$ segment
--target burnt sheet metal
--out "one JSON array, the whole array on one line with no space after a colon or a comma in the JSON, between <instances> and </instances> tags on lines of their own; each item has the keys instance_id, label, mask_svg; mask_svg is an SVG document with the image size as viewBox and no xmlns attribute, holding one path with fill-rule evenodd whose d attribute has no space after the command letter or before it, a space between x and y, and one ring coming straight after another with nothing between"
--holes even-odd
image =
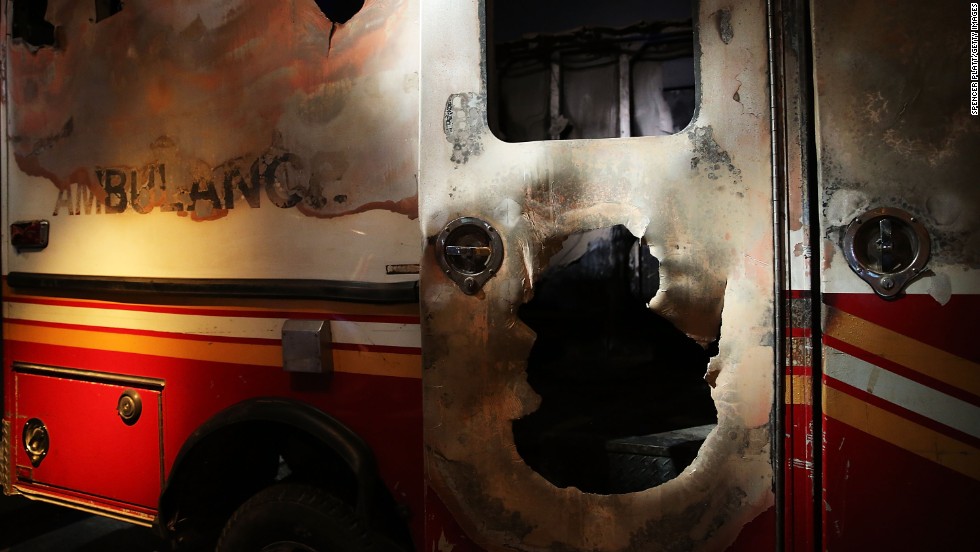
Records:
<instances>
[{"instance_id":1,"label":"burnt sheet metal","mask_svg":"<svg viewBox=\"0 0 980 552\"><path fill-rule=\"evenodd\" d=\"M839 248L845 228L855 217L874 207L895 207L906 211L925 224L933 240L931 271L909 288L909 292L929 292L942 303L955 291L976 293L979 288L974 270L980 268L980 187L975 182L980 169L980 119L970 116L968 6L958 2L942 2L943 6L910 3L887 7L877 3L833 1L814 5L814 54L822 219L824 234L824 278L832 291L866 292L870 290L849 270Z\"/></svg>"},{"instance_id":2,"label":"burnt sheet metal","mask_svg":"<svg viewBox=\"0 0 980 552\"><path fill-rule=\"evenodd\" d=\"M770 126L764 1L730 4L702 1L695 21L699 29L701 102L696 117L686 131L664 137L506 144L493 137L483 122L467 116L465 134L455 119L467 98L467 114L483 112L484 91L479 0L425 2L422 7L422 102L420 216L424 235L433 238L451 219L472 215L488 221L503 234L505 250L503 266L479 293L468 297L441 273L430 245L421 263L427 472L433 486L472 538L490 550L634 551L725 549L746 524L773 505L769 423L773 405L773 276ZM660 263L661 286L649 306L704 346L720 336L719 353L708 368L716 378L713 394L720 421L692 465L677 478L653 489L629 494L599 495L553 486L524 463L515 449L511 423L537 409L541 399L526 382L527 358L535 336L517 317L517 309L533 295L536 281L563 239L571 234L619 224L647 240Z\"/></svg>"},{"instance_id":3,"label":"burnt sheet metal","mask_svg":"<svg viewBox=\"0 0 980 552\"><path fill-rule=\"evenodd\" d=\"M143 214L175 213L196 220L214 220L244 207L289 208L311 217L331 218L378 208L416 217L417 101L415 3L408 0L369 0L355 18L343 24L330 22L312 0L273 2L173 0L127 1L123 10L97 22L94 2L49 0L45 19L57 28L57 45L38 49L18 39L9 44L6 89L13 159L22 172L49 180L56 188L49 205L56 216L133 212Z\"/></svg>"}]
</instances>

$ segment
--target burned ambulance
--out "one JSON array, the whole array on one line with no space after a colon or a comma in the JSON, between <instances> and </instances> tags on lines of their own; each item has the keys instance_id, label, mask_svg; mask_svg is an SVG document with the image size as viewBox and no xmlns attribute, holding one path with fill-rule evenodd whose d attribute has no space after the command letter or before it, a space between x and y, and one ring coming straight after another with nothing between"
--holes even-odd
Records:
<instances>
[{"instance_id":1,"label":"burned ambulance","mask_svg":"<svg viewBox=\"0 0 980 552\"><path fill-rule=\"evenodd\" d=\"M260 550L572 551L957 549L971 546L971 500L980 495L980 361L970 333L980 311L979 120L969 112L976 78L976 3L889 6L868 2L584 2L484 0L127 0L3 2L2 84L3 404L0 486L6 492L152 527L179 549Z\"/></svg>"}]
</instances>

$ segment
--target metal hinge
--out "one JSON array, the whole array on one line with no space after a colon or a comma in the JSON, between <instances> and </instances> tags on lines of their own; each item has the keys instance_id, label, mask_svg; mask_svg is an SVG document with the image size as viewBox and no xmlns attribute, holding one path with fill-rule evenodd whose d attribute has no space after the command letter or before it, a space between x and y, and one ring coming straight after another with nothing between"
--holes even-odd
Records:
<instances>
[{"instance_id":1,"label":"metal hinge","mask_svg":"<svg viewBox=\"0 0 980 552\"><path fill-rule=\"evenodd\" d=\"M6 494L12 494L10 475L10 467L11 425L8 420L2 420L2 424L0 424L0 489Z\"/></svg>"}]
</instances>

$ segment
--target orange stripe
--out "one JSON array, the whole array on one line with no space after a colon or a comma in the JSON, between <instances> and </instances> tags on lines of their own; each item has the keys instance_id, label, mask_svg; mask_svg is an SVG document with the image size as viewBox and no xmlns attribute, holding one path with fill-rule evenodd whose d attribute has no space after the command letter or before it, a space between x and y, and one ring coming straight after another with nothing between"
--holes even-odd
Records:
<instances>
[{"instance_id":1,"label":"orange stripe","mask_svg":"<svg viewBox=\"0 0 980 552\"><path fill-rule=\"evenodd\" d=\"M829 307L828 311L827 334L845 343L901 365L921 374L964 390L980 397L980 365L955 355L867 321L835 308Z\"/></svg>"},{"instance_id":2,"label":"orange stripe","mask_svg":"<svg viewBox=\"0 0 980 552\"><path fill-rule=\"evenodd\" d=\"M825 415L856 428L919 456L980 481L980 450L974 447L915 423L830 387L823 386L824 397L823 406Z\"/></svg>"},{"instance_id":3,"label":"orange stripe","mask_svg":"<svg viewBox=\"0 0 980 552\"><path fill-rule=\"evenodd\" d=\"M73 329L47 328L11 323L4 323L4 337L8 340L137 354L142 354L192 360L232 363L277 367L282 367L281 345L268 345L229 343L114 333ZM413 378L421 378L421 355L354 350L334 350L333 354L335 372L340 372Z\"/></svg>"}]
</instances>

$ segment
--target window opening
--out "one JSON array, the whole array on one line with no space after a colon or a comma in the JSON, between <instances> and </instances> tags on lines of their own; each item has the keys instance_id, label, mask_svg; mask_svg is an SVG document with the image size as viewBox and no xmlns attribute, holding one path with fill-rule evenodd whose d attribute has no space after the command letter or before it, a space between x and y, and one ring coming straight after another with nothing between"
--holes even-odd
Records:
<instances>
[{"instance_id":1,"label":"window opening","mask_svg":"<svg viewBox=\"0 0 980 552\"><path fill-rule=\"evenodd\" d=\"M123 7L123 3L122 0L95 0L95 11L96 9L95 21L99 22L121 11Z\"/></svg>"},{"instance_id":2,"label":"window opening","mask_svg":"<svg viewBox=\"0 0 980 552\"><path fill-rule=\"evenodd\" d=\"M48 4L47 0L14 0L12 6L13 10L11 26L11 37L15 39L19 38L28 44L37 48L55 45L55 26L45 19Z\"/></svg>"},{"instance_id":3,"label":"window opening","mask_svg":"<svg viewBox=\"0 0 980 552\"><path fill-rule=\"evenodd\" d=\"M668 135L682 130L692 120L695 109L694 41L691 0L668 2L622 0L612 9L606 4L584 0L488 0L488 120L491 129L500 139L511 142L542 140Z\"/></svg>"},{"instance_id":4,"label":"window opening","mask_svg":"<svg viewBox=\"0 0 980 552\"><path fill-rule=\"evenodd\" d=\"M512 423L517 451L530 467L559 487L574 486L586 492L605 494L633 492L654 487L677 476L693 459L718 417L704 376L710 355L717 354L717 344L706 350L647 307L659 284L659 261L649 253L649 247L620 225L569 236L537 283L533 299L521 307L518 317L538 334L528 360L527 381L543 399L538 410Z\"/></svg>"}]
</instances>

